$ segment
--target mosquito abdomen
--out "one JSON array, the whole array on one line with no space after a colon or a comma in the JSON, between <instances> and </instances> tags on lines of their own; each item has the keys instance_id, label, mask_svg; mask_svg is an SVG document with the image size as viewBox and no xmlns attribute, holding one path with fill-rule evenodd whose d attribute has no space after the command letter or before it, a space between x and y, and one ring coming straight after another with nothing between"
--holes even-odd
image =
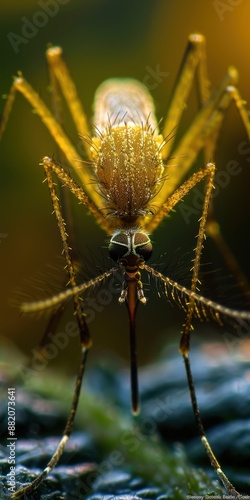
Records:
<instances>
[{"instance_id":1,"label":"mosquito abdomen","mask_svg":"<svg viewBox=\"0 0 250 500\"><path fill-rule=\"evenodd\" d=\"M155 117L155 113L153 100L147 88L141 83L133 79L126 78L124 79L109 79L102 83L98 88L95 95L94 104L94 124L102 134L106 132L107 127L113 127L128 124L139 125L144 128L146 125L152 129L158 131L157 122Z\"/></svg>"}]
</instances>

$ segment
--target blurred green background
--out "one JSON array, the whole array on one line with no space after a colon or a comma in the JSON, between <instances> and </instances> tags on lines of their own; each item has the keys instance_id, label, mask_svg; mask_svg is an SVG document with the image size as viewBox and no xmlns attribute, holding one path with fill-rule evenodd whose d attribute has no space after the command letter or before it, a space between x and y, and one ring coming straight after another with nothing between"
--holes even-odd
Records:
<instances>
[{"instance_id":1,"label":"blurred green background","mask_svg":"<svg viewBox=\"0 0 250 500\"><path fill-rule=\"evenodd\" d=\"M250 104L249 65L250 32L249 27L250 8L248 1L230 2L216 2L153 0L71 0L58 3L58 13L49 19L26 44L20 43L16 54L10 41L10 32L21 36L25 17L31 22L47 2L3 0L0 4L0 54L1 68L0 93L7 94L13 74L20 70L48 104L51 100L47 91L48 77L44 53L49 42L61 45L67 62L87 114L91 117L91 105L96 87L107 77L126 76L143 80L148 73L158 65L162 71L169 74L152 90L159 118L165 115L173 86L186 45L188 35L193 32L201 32L206 36L209 74L212 86L216 85L223 76L228 66L234 64L240 72L239 86L242 97ZM38 165L42 156L56 154L56 148L48 133L22 97L18 96L1 145L0 222L0 238L1 278L1 335L14 342L28 354L40 339L47 318L25 318L10 304L16 289L32 294L32 285L27 286L25 279L37 276L38 271L45 271L47 264L57 265L61 247L46 186L42 184L43 172ZM248 155L240 155L237 150L239 144L247 137L233 105L226 117L216 159L218 169L225 169L228 161L237 160L242 170L241 174L234 178L215 200L216 210L228 242L238 258L246 274L250 275L249 254L249 197L250 176ZM138 348L142 362L147 361L153 353L157 352L168 337L175 334L177 345L183 316L178 307L173 308L155 293L151 295L147 306L138 311ZM94 341L93 356L113 350L119 355L126 358L128 339L126 309L117 305L117 296L112 303L95 316L95 320L90 325ZM171 265L193 248L197 225L186 225L178 211L154 233L155 257L167 251L166 266L171 255ZM83 210L76 207L77 229L83 255L91 251L99 262L107 244L105 234ZM68 350L61 353L60 358L66 369L75 365L74 360L79 344L74 340ZM182 125L183 131L196 110L195 92L193 92ZM70 137L79 146L79 139L69 124ZM205 258L209 261L216 255L213 247ZM62 322L61 330L70 317L69 313ZM182 247L176 258L174 249ZM186 268L190 267L187 257Z\"/></svg>"}]
</instances>

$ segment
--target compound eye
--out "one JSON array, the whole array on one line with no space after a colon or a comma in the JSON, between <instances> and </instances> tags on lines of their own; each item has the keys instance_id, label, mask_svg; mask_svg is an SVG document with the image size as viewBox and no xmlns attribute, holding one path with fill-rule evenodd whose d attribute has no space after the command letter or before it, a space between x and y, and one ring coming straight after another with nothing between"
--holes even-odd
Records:
<instances>
[{"instance_id":1,"label":"compound eye","mask_svg":"<svg viewBox=\"0 0 250 500\"><path fill-rule=\"evenodd\" d=\"M109 244L109 254L112 259L116 262L117 262L125 256L129 252L128 243L128 238L126 234L122 232L119 232L112 236L112 237Z\"/></svg>"},{"instance_id":2,"label":"compound eye","mask_svg":"<svg viewBox=\"0 0 250 500\"><path fill-rule=\"evenodd\" d=\"M134 245L136 254L137 255L142 258L145 262L151 257L152 253L152 244L147 234L138 232L139 233L135 233L134 241Z\"/></svg>"}]
</instances>

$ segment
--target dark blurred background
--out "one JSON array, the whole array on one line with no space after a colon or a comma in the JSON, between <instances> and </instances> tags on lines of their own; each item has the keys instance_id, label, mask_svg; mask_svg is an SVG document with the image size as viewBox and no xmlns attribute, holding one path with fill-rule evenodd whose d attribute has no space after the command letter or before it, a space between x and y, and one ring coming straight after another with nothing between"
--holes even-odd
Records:
<instances>
[{"instance_id":1,"label":"dark blurred background","mask_svg":"<svg viewBox=\"0 0 250 500\"><path fill-rule=\"evenodd\" d=\"M159 118L164 117L189 34L193 32L203 32L207 41L208 68L212 88L220 81L229 65L236 65L240 74L239 88L242 96L250 104L249 75L249 50L250 44L249 21L250 9L247 1L240 1L233 7L227 2L215 2L153 0L72 0L61 2L54 0L59 10L54 16L47 14L48 20L31 38L13 48L13 34L21 36L24 23L39 19L38 15L50 2L25 0L3 0L0 5L1 40L0 47L1 74L0 87L1 95L8 92L12 77L19 69L45 101L49 104L48 77L44 53L49 42L61 45L87 115L91 117L91 105L96 87L107 77L133 77L141 80L159 65L161 71L168 74L152 90ZM43 156L56 154L56 148L48 133L20 94L16 101L1 145L0 222L1 288L1 335L15 343L28 354L40 339L47 318L25 318L10 304L17 289L33 295L32 285L27 285L26 278L34 279L39 271L45 272L44 285L46 290L46 264L55 265L60 269L58 262L61 246L55 221L51 213L51 204L43 178L43 171L38 165ZM238 154L238 145L246 139L246 134L233 105L227 114L220 138L216 160L218 169L225 170L228 161L236 160L242 172L232 179L215 200L216 212L227 240L246 274L250 275L249 256L249 190L250 182L249 155ZM151 293L147 306L138 308L138 341L141 362L147 362L153 353L157 353L168 338L175 337L178 345L180 330L184 317L179 309L168 304L155 293ZM178 211L169 220L162 224L153 235L155 246L155 258L167 252L160 260L166 267L175 268L177 278L190 267L190 257L185 254L193 249L197 227L193 218L187 225ZM92 355L99 355L112 350L126 359L128 342L126 308L118 305L116 295L111 304L96 314L91 326L95 348ZM107 240L104 233L88 215L76 206L77 235L82 244L79 250L83 255L93 254L98 264L103 261L102 252L106 255ZM58 361L72 369L78 346L75 338L69 347L61 353ZM196 111L195 91L193 91L182 125L183 131ZM215 260L215 268L222 266L213 246L209 245L204 261ZM69 123L70 137L79 146L79 140ZM63 319L59 329L63 330L70 317L70 313ZM177 269L181 259L181 270Z\"/></svg>"}]
</instances>

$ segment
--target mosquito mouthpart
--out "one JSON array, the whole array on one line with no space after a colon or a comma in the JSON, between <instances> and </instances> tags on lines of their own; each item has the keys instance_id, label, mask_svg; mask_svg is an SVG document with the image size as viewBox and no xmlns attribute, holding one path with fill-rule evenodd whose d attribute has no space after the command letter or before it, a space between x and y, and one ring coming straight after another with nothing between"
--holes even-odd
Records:
<instances>
[{"instance_id":1,"label":"mosquito mouthpart","mask_svg":"<svg viewBox=\"0 0 250 500\"><path fill-rule=\"evenodd\" d=\"M132 408L131 411L133 416L137 417L140 413L141 409L140 410L140 406L139 406L135 409Z\"/></svg>"}]
</instances>

